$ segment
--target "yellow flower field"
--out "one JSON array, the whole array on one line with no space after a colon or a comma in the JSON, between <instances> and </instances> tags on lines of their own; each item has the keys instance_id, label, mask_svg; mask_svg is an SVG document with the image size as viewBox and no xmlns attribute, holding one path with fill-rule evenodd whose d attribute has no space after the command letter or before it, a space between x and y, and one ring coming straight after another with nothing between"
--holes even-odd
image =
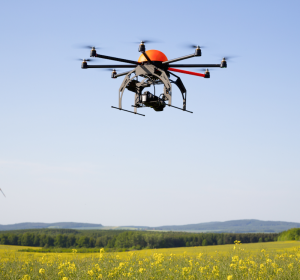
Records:
<instances>
[{"instance_id":1,"label":"yellow flower field","mask_svg":"<svg viewBox=\"0 0 300 280\"><path fill-rule=\"evenodd\" d=\"M30 253L18 252L21 246L0 246L0 279L20 279L24 280L43 279L60 279L64 280L79 279L228 279L300 279L300 243L296 241L289 242L278 242L247 244L241 244L213 246L163 249L116 253L105 253L102 248L98 254L78 254L74 249L72 254L43 253Z\"/></svg>"}]
</instances>

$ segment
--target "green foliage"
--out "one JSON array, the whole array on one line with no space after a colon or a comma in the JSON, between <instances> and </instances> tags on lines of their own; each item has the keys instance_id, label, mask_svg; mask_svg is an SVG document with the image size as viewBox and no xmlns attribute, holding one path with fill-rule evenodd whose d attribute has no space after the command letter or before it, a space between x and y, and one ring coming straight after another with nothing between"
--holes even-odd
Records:
<instances>
[{"instance_id":1,"label":"green foliage","mask_svg":"<svg viewBox=\"0 0 300 280\"><path fill-rule=\"evenodd\" d=\"M292 240L296 240L300 241L300 228L295 228L288 230L281 233L278 237L278 241L285 241Z\"/></svg>"},{"instance_id":2,"label":"green foliage","mask_svg":"<svg viewBox=\"0 0 300 280\"><path fill-rule=\"evenodd\" d=\"M176 232L137 231L96 230L68 230L51 229L39 230L23 230L4 232L0 235L0 244L9 245L16 245L42 247L49 249L58 248L108 248L113 251L116 250L126 250L133 249L138 250L146 248L152 249L157 248L187 247L196 246L218 245L227 244L233 244L234 240L239 240L243 243L253 243L260 242L277 241L278 234L252 233L245 234L225 233L198 233ZM299 238L300 232L298 232L294 238Z\"/></svg>"}]
</instances>

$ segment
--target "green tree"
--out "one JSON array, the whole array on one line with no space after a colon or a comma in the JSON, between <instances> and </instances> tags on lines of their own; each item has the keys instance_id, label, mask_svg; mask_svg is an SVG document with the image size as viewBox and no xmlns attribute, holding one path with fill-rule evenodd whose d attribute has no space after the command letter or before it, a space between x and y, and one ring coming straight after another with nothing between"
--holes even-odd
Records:
<instances>
[{"instance_id":1,"label":"green tree","mask_svg":"<svg viewBox=\"0 0 300 280\"><path fill-rule=\"evenodd\" d=\"M207 245L207 240L205 238L202 242L202 246L207 246L208 244Z\"/></svg>"},{"instance_id":2,"label":"green tree","mask_svg":"<svg viewBox=\"0 0 300 280\"><path fill-rule=\"evenodd\" d=\"M88 248L89 246L89 241L90 241L89 237L85 236L81 236L78 240L77 243L79 247L83 247Z\"/></svg>"},{"instance_id":3,"label":"green tree","mask_svg":"<svg viewBox=\"0 0 300 280\"><path fill-rule=\"evenodd\" d=\"M8 236L6 234L2 234L2 236L0 236L0 242L1 244L8 245L9 243Z\"/></svg>"},{"instance_id":4,"label":"green tree","mask_svg":"<svg viewBox=\"0 0 300 280\"><path fill-rule=\"evenodd\" d=\"M67 237L66 246L67 248L72 247L76 245L76 238L74 234L72 234Z\"/></svg>"},{"instance_id":5,"label":"green tree","mask_svg":"<svg viewBox=\"0 0 300 280\"><path fill-rule=\"evenodd\" d=\"M90 248L94 248L95 246L96 241L95 240L93 237L90 237L89 242L89 246Z\"/></svg>"},{"instance_id":6,"label":"green tree","mask_svg":"<svg viewBox=\"0 0 300 280\"><path fill-rule=\"evenodd\" d=\"M54 246L54 237L53 239L50 235L46 235L45 242L44 248L45 247L50 247Z\"/></svg>"},{"instance_id":7,"label":"green tree","mask_svg":"<svg viewBox=\"0 0 300 280\"><path fill-rule=\"evenodd\" d=\"M35 234L33 242L34 247L35 246L40 246L40 235L39 234Z\"/></svg>"},{"instance_id":8,"label":"green tree","mask_svg":"<svg viewBox=\"0 0 300 280\"><path fill-rule=\"evenodd\" d=\"M33 246L33 235L27 232L28 233L24 233L21 238L21 245L24 246Z\"/></svg>"},{"instance_id":9,"label":"green tree","mask_svg":"<svg viewBox=\"0 0 300 280\"><path fill-rule=\"evenodd\" d=\"M62 248L66 247L66 237L64 235L60 234L58 234L55 238L54 245L57 247Z\"/></svg>"},{"instance_id":10,"label":"green tree","mask_svg":"<svg viewBox=\"0 0 300 280\"><path fill-rule=\"evenodd\" d=\"M8 237L8 243L11 245L18 245L18 236L14 234L10 234Z\"/></svg>"}]
</instances>

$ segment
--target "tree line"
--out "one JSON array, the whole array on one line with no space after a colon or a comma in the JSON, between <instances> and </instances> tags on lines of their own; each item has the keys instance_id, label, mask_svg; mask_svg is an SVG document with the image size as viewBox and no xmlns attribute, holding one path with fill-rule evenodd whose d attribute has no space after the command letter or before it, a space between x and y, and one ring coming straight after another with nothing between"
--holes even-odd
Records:
<instances>
[{"instance_id":1,"label":"tree line","mask_svg":"<svg viewBox=\"0 0 300 280\"><path fill-rule=\"evenodd\" d=\"M300 228L293 228L291 229L280 233L280 234L278 238L278 241L284 241L293 240L300 241Z\"/></svg>"},{"instance_id":2,"label":"tree line","mask_svg":"<svg viewBox=\"0 0 300 280\"><path fill-rule=\"evenodd\" d=\"M97 235L89 233L85 234L81 232L79 234L71 233L61 233L57 230L57 234L50 234L34 232L28 232L14 233L12 232L0 234L0 244L9 245L15 245L41 247L74 248L122 248L126 249L163 248L179 247L202 246L212 245L233 244L236 239L244 243L250 243L276 241L279 235L275 233L225 233L197 233L175 232L124 231L114 232L103 231L101 234Z\"/></svg>"}]
</instances>

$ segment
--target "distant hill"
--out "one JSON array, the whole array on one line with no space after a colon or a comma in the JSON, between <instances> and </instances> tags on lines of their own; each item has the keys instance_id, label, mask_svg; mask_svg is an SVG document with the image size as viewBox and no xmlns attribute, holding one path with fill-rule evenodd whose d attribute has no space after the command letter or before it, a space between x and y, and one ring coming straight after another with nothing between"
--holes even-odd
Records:
<instances>
[{"instance_id":1,"label":"distant hill","mask_svg":"<svg viewBox=\"0 0 300 280\"><path fill-rule=\"evenodd\" d=\"M47 228L70 229L82 229L86 230L91 229L116 230L142 230L173 231L196 232L202 232L247 233L276 233L285 231L294 228L300 228L300 223L276 221L265 221L251 219L247 220L237 220L221 222L213 222L194 224L153 227L141 226L115 226L106 227L100 224L78 223L69 222L53 223L23 223L8 225L0 225L0 231L18 230L25 229L40 229Z\"/></svg>"},{"instance_id":2,"label":"distant hill","mask_svg":"<svg viewBox=\"0 0 300 280\"><path fill-rule=\"evenodd\" d=\"M0 225L0 231L16 230L25 229L36 229L49 228L70 229L101 229L103 226L100 224L81 223L67 222L61 222L59 223L22 223L7 225Z\"/></svg>"},{"instance_id":3,"label":"distant hill","mask_svg":"<svg viewBox=\"0 0 300 280\"><path fill-rule=\"evenodd\" d=\"M250 219L248 220L237 220L221 222L214 222L194 224L185 225L177 226L176 225L172 226L163 226L152 228L155 230L180 231L210 232L221 232L242 233L246 233L265 232L272 233L281 232L293 228L300 228L300 223L287 222L277 221L265 221Z\"/></svg>"}]
</instances>

